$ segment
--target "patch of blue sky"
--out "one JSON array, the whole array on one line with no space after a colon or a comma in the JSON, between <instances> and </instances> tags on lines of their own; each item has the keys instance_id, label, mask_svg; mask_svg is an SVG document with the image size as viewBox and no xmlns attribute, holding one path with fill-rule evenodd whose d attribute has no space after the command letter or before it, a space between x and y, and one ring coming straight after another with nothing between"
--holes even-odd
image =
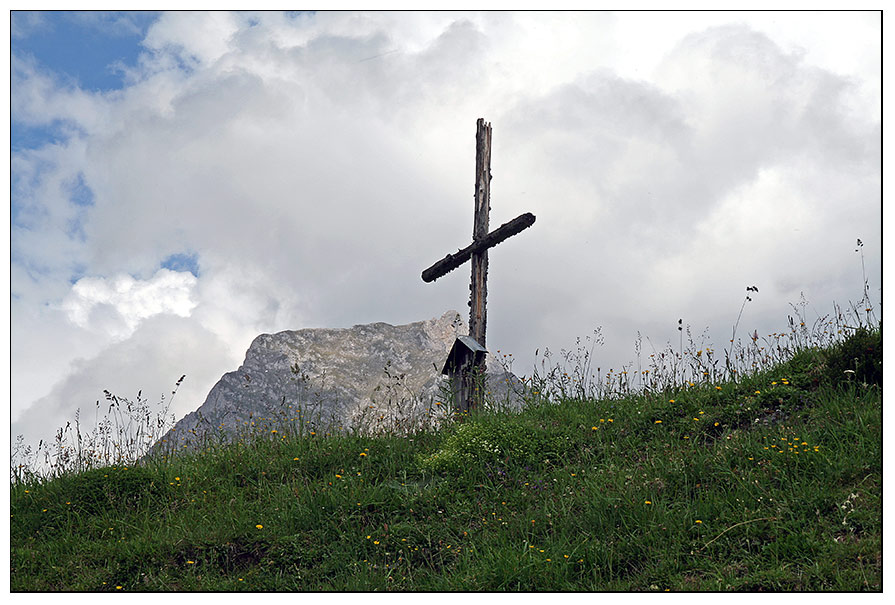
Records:
<instances>
[{"instance_id":1,"label":"patch of blue sky","mask_svg":"<svg viewBox=\"0 0 895 605\"><path fill-rule=\"evenodd\" d=\"M169 256L161 262L161 267L172 271L181 272L188 271L196 277L199 277L198 254L194 253L177 253Z\"/></svg>"},{"instance_id":2,"label":"patch of blue sky","mask_svg":"<svg viewBox=\"0 0 895 605\"><path fill-rule=\"evenodd\" d=\"M120 66L134 66L142 50L141 43L149 26L157 17L156 12L130 11L11 11L11 53L30 55L43 67L89 91L108 91L123 88L124 72Z\"/></svg>"},{"instance_id":3,"label":"patch of blue sky","mask_svg":"<svg viewBox=\"0 0 895 605\"><path fill-rule=\"evenodd\" d=\"M83 173L79 173L70 186L69 197L70 201L77 206L84 207L88 207L94 205L94 196L93 192L85 182Z\"/></svg>"},{"instance_id":4,"label":"patch of blue sky","mask_svg":"<svg viewBox=\"0 0 895 605\"><path fill-rule=\"evenodd\" d=\"M70 240L74 240L80 243L84 243L88 240L84 228L85 217L84 217L83 213L79 213L74 217L67 221L66 234Z\"/></svg>"},{"instance_id":5,"label":"patch of blue sky","mask_svg":"<svg viewBox=\"0 0 895 605\"><path fill-rule=\"evenodd\" d=\"M84 228L84 224L88 217L88 208L94 205L94 194L85 181L83 173L78 173L77 176L66 184L68 189L68 199L76 208L75 214L68 222L67 234L69 238L74 239L82 243L86 241L87 237Z\"/></svg>"},{"instance_id":6,"label":"patch of blue sky","mask_svg":"<svg viewBox=\"0 0 895 605\"><path fill-rule=\"evenodd\" d=\"M57 120L49 124L33 125L23 123L15 118L13 114L10 123L10 143L12 152L28 149L36 149L46 145L61 144L68 140L70 133L61 127L61 122Z\"/></svg>"}]
</instances>

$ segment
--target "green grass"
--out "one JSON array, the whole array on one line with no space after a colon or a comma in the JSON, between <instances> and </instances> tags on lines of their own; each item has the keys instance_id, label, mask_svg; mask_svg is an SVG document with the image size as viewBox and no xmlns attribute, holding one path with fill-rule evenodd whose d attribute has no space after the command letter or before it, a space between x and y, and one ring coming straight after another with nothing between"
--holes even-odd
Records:
<instances>
[{"instance_id":1,"label":"green grass","mask_svg":"<svg viewBox=\"0 0 895 605\"><path fill-rule=\"evenodd\" d=\"M235 442L134 465L116 464L42 478L21 474L11 484L11 587L12 591L881 591L882 579L882 479L881 372L881 328L861 331L822 348L804 346L786 360L724 382L684 380L674 385L600 397L556 394L570 384L558 372L520 412L480 412L440 429L404 435L311 435L287 431L247 433Z\"/></svg>"}]
</instances>

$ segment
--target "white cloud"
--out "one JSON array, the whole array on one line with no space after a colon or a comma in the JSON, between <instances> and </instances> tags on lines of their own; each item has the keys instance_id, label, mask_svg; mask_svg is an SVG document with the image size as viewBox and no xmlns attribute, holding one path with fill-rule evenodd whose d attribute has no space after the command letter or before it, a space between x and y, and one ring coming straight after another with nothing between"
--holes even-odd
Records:
<instances>
[{"instance_id":1,"label":"white cloud","mask_svg":"<svg viewBox=\"0 0 895 605\"><path fill-rule=\"evenodd\" d=\"M96 417L101 419L109 412L107 407L96 408L96 401L105 404L103 390L134 400L140 390L151 404L158 404L163 399L170 404L170 412L179 417L194 409L220 377L220 367L234 366L242 361L242 356L233 358L217 337L188 319L170 315L156 315L141 324L131 338L105 346L97 355L74 360L63 377L29 407L13 418L12 434L25 436L35 444L40 438L48 442L66 421L73 421L79 409L83 431L91 431ZM172 402L171 393L182 374L187 376Z\"/></svg>"},{"instance_id":2,"label":"white cloud","mask_svg":"<svg viewBox=\"0 0 895 605\"><path fill-rule=\"evenodd\" d=\"M49 126L55 123L58 130L64 137L76 136L85 129L92 130L99 127L107 110L104 96L99 93L93 93L81 90L70 79L58 74L47 73L39 66L34 58L13 52L11 58L11 71L10 84L11 88L10 109L16 121L31 126Z\"/></svg>"},{"instance_id":3,"label":"white cloud","mask_svg":"<svg viewBox=\"0 0 895 605\"><path fill-rule=\"evenodd\" d=\"M207 12L187 12L163 13L158 21L150 27L142 44L147 48L154 51L172 51L191 64L194 60L204 64L215 61L228 51L230 38L238 31L237 19L233 14L215 11Z\"/></svg>"},{"instance_id":4,"label":"white cloud","mask_svg":"<svg viewBox=\"0 0 895 605\"><path fill-rule=\"evenodd\" d=\"M178 272L161 269L149 280L138 280L129 275L120 274L110 278L96 277L83 277L73 285L70 294L62 301L62 307L71 322L81 328L92 329L99 328L117 339L129 337L141 322L153 316L166 313L188 318L197 304L193 297L193 291L197 278L188 272Z\"/></svg>"}]
</instances>

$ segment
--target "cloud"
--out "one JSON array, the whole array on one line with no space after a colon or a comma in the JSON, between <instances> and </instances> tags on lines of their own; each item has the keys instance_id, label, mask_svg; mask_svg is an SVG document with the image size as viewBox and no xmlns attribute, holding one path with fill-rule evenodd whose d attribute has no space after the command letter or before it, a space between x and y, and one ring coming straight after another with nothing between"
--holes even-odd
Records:
<instances>
[{"instance_id":1,"label":"cloud","mask_svg":"<svg viewBox=\"0 0 895 605\"><path fill-rule=\"evenodd\" d=\"M100 126L107 107L104 96L100 93L87 92L78 88L74 79L63 74L54 73L39 65L34 57L13 51L11 55L11 72L10 85L13 92L10 98L14 123L29 126L53 126L62 130L61 135L66 139L76 136L86 131L92 131Z\"/></svg>"},{"instance_id":2,"label":"cloud","mask_svg":"<svg viewBox=\"0 0 895 605\"><path fill-rule=\"evenodd\" d=\"M75 360L66 375L52 386L51 390L13 420L11 431L13 435L25 435L35 445L38 440L51 441L56 431L68 421L73 421L78 410L83 432L91 431L96 418L101 419L108 413L102 390L134 400L140 390L156 412L166 409L159 402L170 404L169 411L179 417L198 406L221 375L218 368L240 363L242 358L235 359L228 355L227 347L213 334L185 318L169 315L156 315L143 322L130 338L107 346L94 356ZM172 401L171 393L177 380L185 374L186 378Z\"/></svg>"},{"instance_id":3,"label":"cloud","mask_svg":"<svg viewBox=\"0 0 895 605\"><path fill-rule=\"evenodd\" d=\"M165 51L176 53L187 62L195 61L206 64L218 59L228 51L230 38L235 34L238 28L238 17L232 13L216 12L188 12L179 13L163 13L149 29L143 43L145 47L156 52Z\"/></svg>"},{"instance_id":4,"label":"cloud","mask_svg":"<svg viewBox=\"0 0 895 605\"><path fill-rule=\"evenodd\" d=\"M117 275L111 278L95 277L84 277L73 285L70 294L62 301L62 307L71 322L82 328L93 329L97 328L118 338L130 336L141 322L153 316L166 313L188 317L197 304L191 295L197 280L190 272L177 272L161 268L150 280L137 280L129 275Z\"/></svg>"}]
</instances>

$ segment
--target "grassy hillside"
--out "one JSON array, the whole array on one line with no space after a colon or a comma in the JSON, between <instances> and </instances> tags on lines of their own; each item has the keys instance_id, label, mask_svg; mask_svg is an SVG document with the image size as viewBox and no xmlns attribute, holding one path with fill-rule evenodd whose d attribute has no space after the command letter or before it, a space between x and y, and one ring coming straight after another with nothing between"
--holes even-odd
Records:
<instances>
[{"instance_id":1,"label":"grassy hillside","mask_svg":"<svg viewBox=\"0 0 895 605\"><path fill-rule=\"evenodd\" d=\"M270 591L316 590L491 591L707 591L712 590L879 591L882 583L881 330L859 330L848 339L823 348L801 347L795 356L733 380L670 380L632 392L595 395L582 391L575 369L543 375L528 406L521 413L481 412L437 430L401 436L321 435L265 428L247 433L237 442L135 466L123 464L60 474L49 481L26 476L11 484L11 587L13 591Z\"/></svg>"}]
</instances>

